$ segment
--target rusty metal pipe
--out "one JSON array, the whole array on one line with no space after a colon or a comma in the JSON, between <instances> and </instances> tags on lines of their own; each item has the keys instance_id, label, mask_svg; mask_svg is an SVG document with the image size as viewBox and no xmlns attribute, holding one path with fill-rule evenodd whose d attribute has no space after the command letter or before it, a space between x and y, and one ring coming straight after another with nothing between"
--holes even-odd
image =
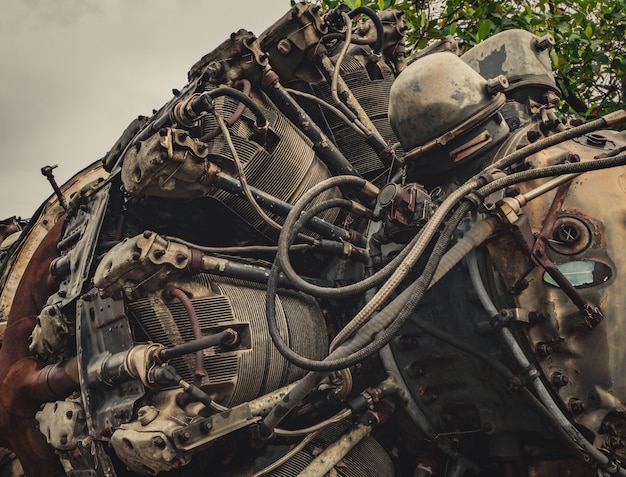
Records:
<instances>
[{"instance_id":1,"label":"rusty metal pipe","mask_svg":"<svg viewBox=\"0 0 626 477\"><path fill-rule=\"evenodd\" d=\"M189 317L194 338L197 340L203 337L198 318L192 303L188 296L181 290L173 287L172 287L168 287L165 292L166 296L173 298L177 298L183 305ZM195 356L194 385L200 387L202 380L207 374L204 368L203 362L204 358L204 351L202 349L196 351Z\"/></svg>"},{"instance_id":2,"label":"rusty metal pipe","mask_svg":"<svg viewBox=\"0 0 626 477\"><path fill-rule=\"evenodd\" d=\"M65 398L80 387L79 383L78 362L76 356L62 363L58 363L44 367L37 372L29 375L24 384L30 388L29 395L35 396L43 402L60 400Z\"/></svg>"},{"instance_id":3,"label":"rusty metal pipe","mask_svg":"<svg viewBox=\"0 0 626 477\"><path fill-rule=\"evenodd\" d=\"M241 116L245 110L246 105L244 103L240 102L237 108L233 114L228 118L225 121L227 128L233 125ZM206 133L198 139L203 142L207 142L217 137L220 133L220 127L215 127L210 131ZM243 79L238 81L235 85L241 84L243 94L249 96L251 89L251 84L249 80Z\"/></svg>"}]
</instances>

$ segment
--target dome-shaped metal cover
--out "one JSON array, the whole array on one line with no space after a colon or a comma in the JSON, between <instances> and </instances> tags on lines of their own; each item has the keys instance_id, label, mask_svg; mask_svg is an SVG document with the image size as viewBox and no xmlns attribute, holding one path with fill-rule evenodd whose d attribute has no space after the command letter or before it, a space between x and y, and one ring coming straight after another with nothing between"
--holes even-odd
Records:
<instances>
[{"instance_id":1,"label":"dome-shaped metal cover","mask_svg":"<svg viewBox=\"0 0 626 477\"><path fill-rule=\"evenodd\" d=\"M466 63L453 53L443 52L432 54L419 59L407 67L398 77L393 84L390 92L389 115L390 124L407 155L415 157L436 146L443 146L452 139L467 132L492 115L504 104L505 98L503 93L490 94L486 80Z\"/></svg>"},{"instance_id":2,"label":"dome-shaped metal cover","mask_svg":"<svg viewBox=\"0 0 626 477\"><path fill-rule=\"evenodd\" d=\"M473 47L460 57L460 58L485 78L490 78L500 75L505 75L509 82L508 92L524 87L541 87L561 95L560 89L556 85L549 55L548 48L554 45L554 38L549 34L539 37L528 31L517 29L511 29L496 34Z\"/></svg>"}]
</instances>

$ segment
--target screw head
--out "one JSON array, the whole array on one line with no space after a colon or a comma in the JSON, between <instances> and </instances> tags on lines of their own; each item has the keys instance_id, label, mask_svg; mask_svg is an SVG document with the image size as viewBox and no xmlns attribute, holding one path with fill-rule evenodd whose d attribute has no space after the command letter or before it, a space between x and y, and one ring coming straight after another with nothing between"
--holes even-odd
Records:
<instances>
[{"instance_id":1,"label":"screw head","mask_svg":"<svg viewBox=\"0 0 626 477\"><path fill-rule=\"evenodd\" d=\"M554 231L553 237L560 242L564 244L573 244L577 242L581 235L581 232L579 228L574 222L569 221L561 223Z\"/></svg>"},{"instance_id":2,"label":"screw head","mask_svg":"<svg viewBox=\"0 0 626 477\"><path fill-rule=\"evenodd\" d=\"M540 131L534 130L529 130L527 133L527 138L530 143L533 143L537 141L542 135Z\"/></svg>"},{"instance_id":3,"label":"screw head","mask_svg":"<svg viewBox=\"0 0 626 477\"><path fill-rule=\"evenodd\" d=\"M552 374L551 379L553 386L558 387L562 387L568 384L569 382L569 378L565 375L559 372L556 372Z\"/></svg>"},{"instance_id":4,"label":"screw head","mask_svg":"<svg viewBox=\"0 0 626 477\"><path fill-rule=\"evenodd\" d=\"M549 356L553 353L553 349L551 345L547 343L539 343L536 348L536 351L539 356L544 358Z\"/></svg>"},{"instance_id":5,"label":"screw head","mask_svg":"<svg viewBox=\"0 0 626 477\"><path fill-rule=\"evenodd\" d=\"M573 414L580 414L586 411L586 406L584 402L579 399L575 398L573 398L568 402L570 410Z\"/></svg>"}]
</instances>

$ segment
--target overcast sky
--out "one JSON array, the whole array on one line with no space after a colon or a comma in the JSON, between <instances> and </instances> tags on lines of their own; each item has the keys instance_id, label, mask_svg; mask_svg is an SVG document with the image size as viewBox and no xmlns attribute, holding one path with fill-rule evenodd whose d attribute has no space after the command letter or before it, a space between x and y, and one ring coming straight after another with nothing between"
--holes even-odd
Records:
<instances>
[{"instance_id":1,"label":"overcast sky","mask_svg":"<svg viewBox=\"0 0 626 477\"><path fill-rule=\"evenodd\" d=\"M182 88L186 83L187 70L202 56L211 51L237 30L244 28L258 35L290 9L288 0L2 0L0 19L0 220L14 215L28 218L53 191L39 169L46 165L58 165L54 172L60 184L107 152L133 118L141 114L148 115L171 98L173 88Z\"/></svg>"}]
</instances>

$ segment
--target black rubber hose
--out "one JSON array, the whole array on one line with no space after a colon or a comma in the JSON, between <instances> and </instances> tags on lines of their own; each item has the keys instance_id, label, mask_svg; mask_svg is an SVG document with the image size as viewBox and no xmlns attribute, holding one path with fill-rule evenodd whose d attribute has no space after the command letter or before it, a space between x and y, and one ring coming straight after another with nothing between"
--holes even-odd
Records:
<instances>
[{"instance_id":1,"label":"black rubber hose","mask_svg":"<svg viewBox=\"0 0 626 477\"><path fill-rule=\"evenodd\" d=\"M390 276L407 254L416 240L417 236L390 262L383 268L369 277L357 283L337 288L323 288L312 284L300 278L291 265L288 252L291 245L302 224L302 211L307 207L307 201L294 204L293 215L286 220L283 233L279 239L278 254L281 264L283 273L290 279L294 287L306 293L320 297L343 297L361 293L378 285ZM564 174L589 171L619 166L626 164L626 155L622 155L590 162L573 163L546 167L539 169L524 171L506 176L478 189L478 193L482 196L486 196L511 185L530 180ZM319 193L325 187L320 187Z\"/></svg>"},{"instance_id":2,"label":"black rubber hose","mask_svg":"<svg viewBox=\"0 0 626 477\"><path fill-rule=\"evenodd\" d=\"M422 298L449 243L455 232L457 225L470 209L470 204L463 202L453 214L435 245L421 276L359 330L353 338L340 346L328 357L322 361L312 360L299 355L289 348L280 336L276 321L275 306L275 298L277 291L277 277L281 267L278 258L273 265L268 282L266 301L266 313L270 335L279 352L289 361L296 366L312 371L321 372L330 372L350 367L362 361L378 351L387 344L406 322ZM374 328L380 323L384 323L388 320L392 321L386 329L378 330ZM374 334L375 338L370 340Z\"/></svg>"},{"instance_id":3,"label":"black rubber hose","mask_svg":"<svg viewBox=\"0 0 626 477\"><path fill-rule=\"evenodd\" d=\"M322 380L328 372L350 367L383 348L404 325L425 293L450 240L456 231L456 227L472 206L465 201L453 214L435 245L421 276L388 306L375 316L349 341L340 346L322 361L314 361L298 355L287 347L278 333L275 317L274 302L275 292L275 279L270 278L267 291L266 312L270 334L274 343L286 359L300 367L311 370L282 399L262 421L259 428L261 438L271 437L273 430L291 410L301 402ZM377 333L371 329L385 312L396 316L387 329ZM367 346L359 348L359 341L370 341L373 335L377 335ZM350 355L355 346L359 349Z\"/></svg>"},{"instance_id":4,"label":"black rubber hose","mask_svg":"<svg viewBox=\"0 0 626 477\"><path fill-rule=\"evenodd\" d=\"M373 50L376 53L380 54L383 48L384 34L384 30L382 22L375 12L369 8L361 6L349 12L348 15L351 19L360 14L364 14L370 18L374 24L377 32L376 41Z\"/></svg>"},{"instance_id":5,"label":"black rubber hose","mask_svg":"<svg viewBox=\"0 0 626 477\"><path fill-rule=\"evenodd\" d=\"M293 207L291 213L287 216L279 239L277 256L281 263L283 272L292 282L292 286L309 294L320 297L337 298L363 293L367 290L380 284L392 274L409 252L417 241L419 234L414 237L411 241L395 258L379 271L365 279L357 283L336 288L324 288L313 285L301 279L290 264L288 251L298 232L296 225L308 204L322 192L337 185L353 184L360 187L362 179L351 176L339 176L327 180L315 186L304 194Z\"/></svg>"},{"instance_id":6,"label":"black rubber hose","mask_svg":"<svg viewBox=\"0 0 626 477\"><path fill-rule=\"evenodd\" d=\"M204 93L191 102L191 109L197 114L204 112L208 112L214 110L213 100L222 96L228 96L244 104L256 116L256 126L260 128L265 127L268 123L268 122L263 111L258 104L254 102L251 98L238 89L230 87L220 87Z\"/></svg>"},{"instance_id":7,"label":"black rubber hose","mask_svg":"<svg viewBox=\"0 0 626 477\"><path fill-rule=\"evenodd\" d=\"M463 202L451 217L445 229L436 244L421 277L410 287L411 295L406 302L397 298L378 314L393 312L396 306L400 306L397 316L389 327L376 335L375 339L368 345L347 356L343 356L330 360L317 361L305 358L293 352L282 340L279 334L275 320L275 307L276 281L282 266L280 255L282 249L279 245L279 255L271 270L267 290L266 311L270 334L276 346L283 356L297 366L313 371L333 371L351 366L361 361L384 346L407 320L411 312L417 305L426 291L438 264L457 225L471 207L469 203ZM588 171L603 168L614 167L626 163L626 155L589 162L577 163L552 166L535 170L521 172L495 181L479 189L480 194L487 195L508 186L516 183L541 177ZM342 346L337 351L349 348ZM362 281L354 285L363 285ZM352 343L354 339L346 344Z\"/></svg>"}]
</instances>

